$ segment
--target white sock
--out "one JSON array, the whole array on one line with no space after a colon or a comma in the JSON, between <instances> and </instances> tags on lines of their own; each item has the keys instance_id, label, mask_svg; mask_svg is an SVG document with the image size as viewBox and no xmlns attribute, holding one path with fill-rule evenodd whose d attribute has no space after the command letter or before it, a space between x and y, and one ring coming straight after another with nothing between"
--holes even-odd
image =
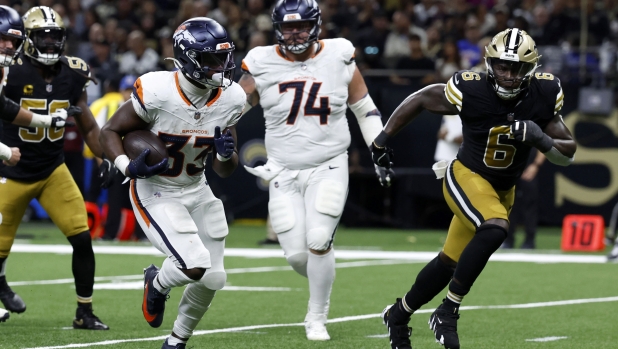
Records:
<instances>
[{"instance_id":1,"label":"white sock","mask_svg":"<svg viewBox=\"0 0 618 349\"><path fill-rule=\"evenodd\" d=\"M335 260L334 251L332 250L323 255L319 255L309 252L308 255L307 272L309 283L310 298L309 299L309 313L327 315L329 308L329 301L331 292L335 277Z\"/></svg>"},{"instance_id":2,"label":"white sock","mask_svg":"<svg viewBox=\"0 0 618 349\"><path fill-rule=\"evenodd\" d=\"M179 269L176 266L169 258L166 258L159 272L154 284L159 292L166 293L165 290L174 287L183 286L195 282L187 276Z\"/></svg>"},{"instance_id":3,"label":"white sock","mask_svg":"<svg viewBox=\"0 0 618 349\"><path fill-rule=\"evenodd\" d=\"M179 339L171 335L170 335L167 340L168 344L173 346L179 344L186 344L187 342L187 341Z\"/></svg>"},{"instance_id":4,"label":"white sock","mask_svg":"<svg viewBox=\"0 0 618 349\"><path fill-rule=\"evenodd\" d=\"M215 295L216 291L208 289L200 282L189 284L185 289L179 304L177 317L174 323L173 332L180 337L185 338L190 338L192 335L194 330L208 309Z\"/></svg>"}]
</instances>

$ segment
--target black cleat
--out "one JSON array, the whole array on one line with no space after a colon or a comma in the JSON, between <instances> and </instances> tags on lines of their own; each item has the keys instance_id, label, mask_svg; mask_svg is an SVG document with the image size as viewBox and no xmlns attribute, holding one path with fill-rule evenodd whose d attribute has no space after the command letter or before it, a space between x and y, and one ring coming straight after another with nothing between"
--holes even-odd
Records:
<instances>
[{"instance_id":1,"label":"black cleat","mask_svg":"<svg viewBox=\"0 0 618 349\"><path fill-rule=\"evenodd\" d=\"M144 293L142 307L143 314L145 319L151 327L157 328L161 326L163 319L165 307L165 303L169 296L160 292L154 287L153 282L159 271L159 268L151 264L149 267L144 269Z\"/></svg>"},{"instance_id":2,"label":"black cleat","mask_svg":"<svg viewBox=\"0 0 618 349\"><path fill-rule=\"evenodd\" d=\"M412 349L410 339L412 332L412 328L408 327L408 323L411 315L401 310L401 299L397 297L396 303L388 306L384 309L381 315L384 324L388 329L391 347L393 349Z\"/></svg>"},{"instance_id":3,"label":"black cleat","mask_svg":"<svg viewBox=\"0 0 618 349\"><path fill-rule=\"evenodd\" d=\"M109 330L109 327L103 323L97 316L93 314L92 305L88 304L89 305L80 305L77 307L75 319L73 321L73 329L99 330Z\"/></svg>"},{"instance_id":4,"label":"black cleat","mask_svg":"<svg viewBox=\"0 0 618 349\"><path fill-rule=\"evenodd\" d=\"M455 308L451 311L447 310L443 303L432 314L428 322L430 329L434 332L436 341L442 345L447 349L459 349L460 345L457 330L457 321L459 318L458 309Z\"/></svg>"},{"instance_id":5,"label":"black cleat","mask_svg":"<svg viewBox=\"0 0 618 349\"><path fill-rule=\"evenodd\" d=\"M9 320L10 315L8 311L0 308L0 322L5 322L8 318Z\"/></svg>"},{"instance_id":6,"label":"black cleat","mask_svg":"<svg viewBox=\"0 0 618 349\"><path fill-rule=\"evenodd\" d=\"M0 300L4 306L7 311L18 313L22 313L26 310L26 306L24 302L21 297L12 291L7 282L5 276L0 276Z\"/></svg>"},{"instance_id":7,"label":"black cleat","mask_svg":"<svg viewBox=\"0 0 618 349\"><path fill-rule=\"evenodd\" d=\"M173 346L169 344L168 345L168 340L166 339L161 348L162 349L184 349L186 348L186 344L177 344Z\"/></svg>"}]
</instances>

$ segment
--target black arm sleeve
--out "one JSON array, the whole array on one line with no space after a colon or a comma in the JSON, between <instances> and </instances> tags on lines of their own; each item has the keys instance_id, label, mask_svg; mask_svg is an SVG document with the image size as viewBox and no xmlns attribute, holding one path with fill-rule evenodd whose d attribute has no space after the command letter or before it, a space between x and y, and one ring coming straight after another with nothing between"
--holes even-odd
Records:
<instances>
[{"instance_id":1,"label":"black arm sleeve","mask_svg":"<svg viewBox=\"0 0 618 349\"><path fill-rule=\"evenodd\" d=\"M0 119L9 122L13 122L20 110L20 106L12 100L8 98L2 94L0 97Z\"/></svg>"}]
</instances>

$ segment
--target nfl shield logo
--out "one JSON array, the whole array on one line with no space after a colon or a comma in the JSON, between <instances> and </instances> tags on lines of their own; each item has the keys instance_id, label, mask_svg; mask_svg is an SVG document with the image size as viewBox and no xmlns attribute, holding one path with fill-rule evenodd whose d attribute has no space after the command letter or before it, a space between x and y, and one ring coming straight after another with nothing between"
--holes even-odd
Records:
<instances>
[{"instance_id":1,"label":"nfl shield logo","mask_svg":"<svg viewBox=\"0 0 618 349\"><path fill-rule=\"evenodd\" d=\"M512 122L514 121L515 117L514 118L514 113L508 113L507 116L507 121Z\"/></svg>"},{"instance_id":2,"label":"nfl shield logo","mask_svg":"<svg viewBox=\"0 0 618 349\"><path fill-rule=\"evenodd\" d=\"M200 112L195 112L194 116L194 120L195 118L196 120L200 118L201 116Z\"/></svg>"},{"instance_id":3,"label":"nfl shield logo","mask_svg":"<svg viewBox=\"0 0 618 349\"><path fill-rule=\"evenodd\" d=\"M51 93L53 89L53 86L51 84L47 84L46 87L46 91L49 93Z\"/></svg>"}]
</instances>

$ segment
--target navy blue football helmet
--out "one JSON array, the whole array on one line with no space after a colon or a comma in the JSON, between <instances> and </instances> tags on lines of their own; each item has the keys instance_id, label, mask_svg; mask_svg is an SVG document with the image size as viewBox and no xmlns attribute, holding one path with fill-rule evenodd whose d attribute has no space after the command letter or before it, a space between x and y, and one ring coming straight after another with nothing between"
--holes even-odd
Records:
<instances>
[{"instance_id":1,"label":"navy blue football helmet","mask_svg":"<svg viewBox=\"0 0 618 349\"><path fill-rule=\"evenodd\" d=\"M196 17L183 22L176 30L173 35L174 46L173 46L175 66L188 78L202 85L212 88L227 87L231 84L233 71L235 67L233 56L235 46L226 30L217 21L204 17Z\"/></svg>"},{"instance_id":2,"label":"navy blue football helmet","mask_svg":"<svg viewBox=\"0 0 618 349\"><path fill-rule=\"evenodd\" d=\"M11 40L13 48L5 48L7 47L0 48L0 67L6 67L10 65L15 57L21 52L25 38L25 32L22 19L16 10L10 7L2 5L0 8L0 34L4 40Z\"/></svg>"},{"instance_id":3,"label":"navy blue football helmet","mask_svg":"<svg viewBox=\"0 0 618 349\"><path fill-rule=\"evenodd\" d=\"M279 0L276 4L273 10L272 19L277 39L281 48L296 54L306 51L310 44L317 41L320 33L321 19L321 12L315 0ZM295 26L295 29L310 33L307 40L299 40L298 35L293 35L291 42L286 42L284 35L286 24L307 22L306 27L302 27Z\"/></svg>"}]
</instances>

